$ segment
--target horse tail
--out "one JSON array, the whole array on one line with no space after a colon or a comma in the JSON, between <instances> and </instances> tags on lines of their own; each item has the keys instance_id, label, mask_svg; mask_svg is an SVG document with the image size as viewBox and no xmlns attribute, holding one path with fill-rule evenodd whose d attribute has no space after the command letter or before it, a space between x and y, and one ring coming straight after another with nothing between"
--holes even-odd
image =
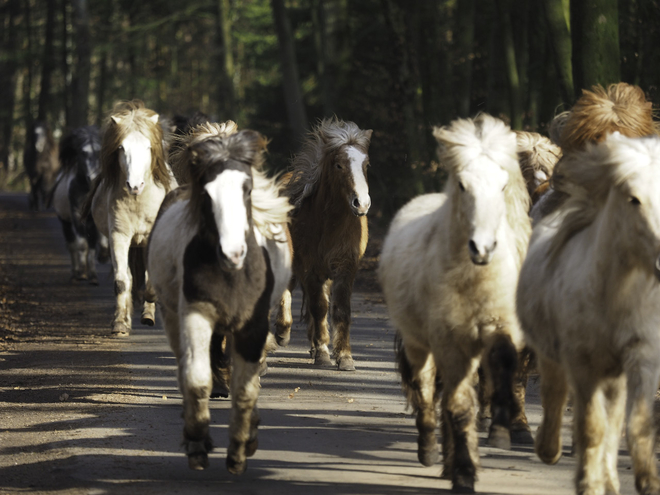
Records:
<instances>
[{"instance_id":1,"label":"horse tail","mask_svg":"<svg viewBox=\"0 0 660 495\"><path fill-rule=\"evenodd\" d=\"M93 199L100 184L101 180L101 176L99 174L93 181L91 185L90 190L84 200L81 206L81 221L85 221L88 216L90 215L92 206Z\"/></svg>"},{"instance_id":2,"label":"horse tail","mask_svg":"<svg viewBox=\"0 0 660 495\"><path fill-rule=\"evenodd\" d=\"M130 247L129 250L128 262L132 277L132 296L135 301L142 301L146 283L146 263L145 259L146 251L145 247Z\"/></svg>"},{"instance_id":3,"label":"horse tail","mask_svg":"<svg viewBox=\"0 0 660 495\"><path fill-rule=\"evenodd\" d=\"M400 332L398 329L395 334L394 343L395 359L398 371L401 377L401 384L403 393L406 398L407 405L412 406L416 413L418 401L416 397L419 393L420 388L419 383L415 378L412 367L406 355L403 340ZM436 369L435 382L434 404L439 400L442 389L442 384L440 374Z\"/></svg>"}]
</instances>

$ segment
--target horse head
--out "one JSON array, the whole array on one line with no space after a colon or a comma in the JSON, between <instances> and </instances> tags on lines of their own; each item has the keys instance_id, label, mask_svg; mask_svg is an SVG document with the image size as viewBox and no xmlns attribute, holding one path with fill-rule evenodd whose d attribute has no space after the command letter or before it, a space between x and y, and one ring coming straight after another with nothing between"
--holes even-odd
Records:
<instances>
[{"instance_id":1,"label":"horse head","mask_svg":"<svg viewBox=\"0 0 660 495\"><path fill-rule=\"evenodd\" d=\"M247 253L247 240L252 230L251 196L253 184L252 166L260 160L260 152L265 145L265 140L255 131L242 131L227 137L213 137L190 146L192 186L191 211L197 211L203 218L201 223L218 237L217 253L222 265L228 270L242 270Z\"/></svg>"},{"instance_id":2,"label":"horse head","mask_svg":"<svg viewBox=\"0 0 660 495\"><path fill-rule=\"evenodd\" d=\"M454 121L451 125L435 129L434 134L440 145L441 164L449 171L448 192L457 215L456 229L463 229L463 236L467 238L467 248L471 261L477 265L485 265L490 262L502 235L502 227L512 213L514 204L528 204L529 199L516 156L516 136L503 122L483 113L475 119L462 119ZM513 196L522 198L514 201Z\"/></svg>"},{"instance_id":3,"label":"horse head","mask_svg":"<svg viewBox=\"0 0 660 495\"><path fill-rule=\"evenodd\" d=\"M80 131L81 134L77 160L77 174L83 176L89 184L94 180L99 173L100 169L100 155L101 147L99 135L97 128L89 126Z\"/></svg>"},{"instance_id":4,"label":"horse head","mask_svg":"<svg viewBox=\"0 0 660 495\"><path fill-rule=\"evenodd\" d=\"M603 228L618 246L608 246L623 254L620 264L628 266L632 264L660 281L660 196L657 192L660 187L660 138L656 136L640 138L630 138L616 132L607 137L604 142L594 145L588 145L584 151L571 154L558 183L561 190L569 192L580 207L575 209L568 205L570 213L564 224L582 226L588 223L600 212L604 215ZM571 236L565 234L562 238L564 244Z\"/></svg>"},{"instance_id":5,"label":"horse head","mask_svg":"<svg viewBox=\"0 0 660 495\"><path fill-rule=\"evenodd\" d=\"M118 160L121 169L126 179L126 183L128 191L131 195L140 195L144 189L146 181L151 176L152 160L152 140L139 130L132 130L125 135L120 141L117 148ZM158 125L158 113L147 117L154 125ZM122 125L123 118L118 116L112 116L111 118L116 125Z\"/></svg>"}]
</instances>

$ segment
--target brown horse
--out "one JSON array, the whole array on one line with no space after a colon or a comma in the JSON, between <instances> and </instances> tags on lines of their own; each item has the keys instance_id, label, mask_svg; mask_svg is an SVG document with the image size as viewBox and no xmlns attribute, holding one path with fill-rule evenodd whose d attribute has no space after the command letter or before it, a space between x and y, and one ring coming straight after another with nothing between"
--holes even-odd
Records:
<instances>
[{"instance_id":1,"label":"brown horse","mask_svg":"<svg viewBox=\"0 0 660 495\"><path fill-rule=\"evenodd\" d=\"M283 295L276 323L276 340L284 347L289 343L292 320L291 313L291 292L298 280L302 285L305 317L308 327L308 337L311 342L311 354L316 365L328 366L332 364L328 348L329 340L327 317L331 298L331 320L334 334L333 356L340 370L355 371L349 339L352 288L359 262L365 251L368 238L366 215L371 205L367 182L368 150L373 130L362 130L355 124L334 118L323 120L312 130L301 151L293 160L293 168L286 192L295 206L291 227L294 251L293 271L294 276L288 290Z\"/></svg>"}]
</instances>

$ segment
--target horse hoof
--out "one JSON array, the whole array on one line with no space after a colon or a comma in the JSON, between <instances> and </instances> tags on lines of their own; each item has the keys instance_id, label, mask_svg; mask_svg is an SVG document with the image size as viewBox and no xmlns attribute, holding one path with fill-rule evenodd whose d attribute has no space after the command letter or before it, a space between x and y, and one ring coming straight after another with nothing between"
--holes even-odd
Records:
<instances>
[{"instance_id":1,"label":"horse hoof","mask_svg":"<svg viewBox=\"0 0 660 495\"><path fill-rule=\"evenodd\" d=\"M208 457L207 453L203 453L199 452L200 453L188 454L188 460L189 468L193 470L202 470L206 469L209 465Z\"/></svg>"},{"instance_id":2,"label":"horse hoof","mask_svg":"<svg viewBox=\"0 0 660 495\"><path fill-rule=\"evenodd\" d=\"M229 455L226 460L226 466L228 471L232 474L239 475L243 474L246 470L247 466L247 462L245 459L242 461L238 461Z\"/></svg>"},{"instance_id":3,"label":"horse hoof","mask_svg":"<svg viewBox=\"0 0 660 495\"><path fill-rule=\"evenodd\" d=\"M435 465L439 462L439 453L436 446L435 448L426 449L422 450L423 449L418 449L418 459L421 464L427 467L431 467Z\"/></svg>"},{"instance_id":4,"label":"horse hoof","mask_svg":"<svg viewBox=\"0 0 660 495\"><path fill-rule=\"evenodd\" d=\"M339 370L342 371L356 371L356 370L353 359L351 356L343 356L345 357L340 357L337 361L337 365Z\"/></svg>"},{"instance_id":5,"label":"horse hoof","mask_svg":"<svg viewBox=\"0 0 660 495\"><path fill-rule=\"evenodd\" d=\"M246 443L245 452L246 457L252 457L256 452L258 448L258 439L256 438L252 440L250 440Z\"/></svg>"},{"instance_id":6,"label":"horse hoof","mask_svg":"<svg viewBox=\"0 0 660 495\"><path fill-rule=\"evenodd\" d=\"M489 434L487 442L489 446L493 447L507 450L511 448L511 437L510 433L508 429L502 426L496 425L492 425Z\"/></svg>"},{"instance_id":7,"label":"horse hoof","mask_svg":"<svg viewBox=\"0 0 660 495\"><path fill-rule=\"evenodd\" d=\"M518 428L514 426L510 432L510 438L512 444L523 445L534 445L534 440L530 430L528 426L525 425Z\"/></svg>"},{"instance_id":8,"label":"horse hoof","mask_svg":"<svg viewBox=\"0 0 660 495\"><path fill-rule=\"evenodd\" d=\"M214 385L214 386L211 392L210 397L212 399L225 398L225 399L229 397L229 395L230 391L228 386L224 384L222 385Z\"/></svg>"},{"instance_id":9,"label":"horse hoof","mask_svg":"<svg viewBox=\"0 0 660 495\"><path fill-rule=\"evenodd\" d=\"M286 347L289 345L290 339L290 333L287 334L283 336L276 332L275 337L277 344L281 347Z\"/></svg>"},{"instance_id":10,"label":"horse hoof","mask_svg":"<svg viewBox=\"0 0 660 495\"><path fill-rule=\"evenodd\" d=\"M451 493L462 494L475 494L474 485L474 477L462 475L458 475L453 478L452 483L452 488Z\"/></svg>"},{"instance_id":11,"label":"horse hoof","mask_svg":"<svg viewBox=\"0 0 660 495\"><path fill-rule=\"evenodd\" d=\"M314 365L322 367L331 367L333 364L330 358L328 351L324 349L316 350L314 357Z\"/></svg>"},{"instance_id":12,"label":"horse hoof","mask_svg":"<svg viewBox=\"0 0 660 495\"><path fill-rule=\"evenodd\" d=\"M129 336L130 332L130 328L126 325L122 323L115 323L112 328L111 336L116 337L125 337Z\"/></svg>"},{"instance_id":13,"label":"horse hoof","mask_svg":"<svg viewBox=\"0 0 660 495\"><path fill-rule=\"evenodd\" d=\"M142 315L141 320L141 324L149 326L154 326L155 324L155 320L154 316L150 315Z\"/></svg>"}]
</instances>

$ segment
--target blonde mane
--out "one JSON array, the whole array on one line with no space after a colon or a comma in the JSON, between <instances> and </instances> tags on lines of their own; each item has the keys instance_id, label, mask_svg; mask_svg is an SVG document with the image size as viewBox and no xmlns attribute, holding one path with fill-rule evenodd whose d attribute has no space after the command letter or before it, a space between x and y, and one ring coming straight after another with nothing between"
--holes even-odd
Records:
<instances>
[{"instance_id":1,"label":"blonde mane","mask_svg":"<svg viewBox=\"0 0 660 495\"><path fill-rule=\"evenodd\" d=\"M641 88L624 83L618 83L608 86L607 90L600 86L594 86L591 91L584 89L582 95L570 111L559 131L559 145L565 153L571 151L583 149L586 144L590 142L594 143L603 141L607 135L616 132L629 137L639 137L656 134L656 127L653 120L652 103L646 99L645 95Z\"/></svg>"},{"instance_id":2,"label":"blonde mane","mask_svg":"<svg viewBox=\"0 0 660 495\"><path fill-rule=\"evenodd\" d=\"M289 213L293 208L287 197L282 194L284 186L277 177L270 178L263 170L263 152L266 148L267 141L262 138L259 143L259 149L251 164L253 183L253 188L251 196L253 222L258 229L266 238L279 240L282 229L281 224L289 222ZM224 139L237 133L237 125L232 120L221 124L209 122L195 126L187 134L176 138L182 144L172 156L172 166L183 180L179 184L189 184L194 174L190 167L193 162L192 148L206 141Z\"/></svg>"},{"instance_id":3,"label":"blonde mane","mask_svg":"<svg viewBox=\"0 0 660 495\"><path fill-rule=\"evenodd\" d=\"M113 189L123 187L118 158L118 149L124 139L132 132L139 132L150 140L152 157L151 172L155 183L159 184L169 191L171 187L171 176L165 160L163 145L163 131L160 125L152 119L159 114L145 107L143 102L139 100L117 102L106 119L102 130L101 171L100 177L104 178Z\"/></svg>"},{"instance_id":4,"label":"blonde mane","mask_svg":"<svg viewBox=\"0 0 660 495\"><path fill-rule=\"evenodd\" d=\"M509 127L500 120L486 114L481 114L474 119L457 119L447 126L434 128L433 134L440 144L439 150L440 162L449 173L454 176L472 161L482 155L487 157L493 164L499 166L508 173L509 177L505 192L507 222L515 234L516 250L521 264L526 253L531 230L528 214L530 206L530 197L518 162L516 137Z\"/></svg>"},{"instance_id":5,"label":"blonde mane","mask_svg":"<svg viewBox=\"0 0 660 495\"><path fill-rule=\"evenodd\" d=\"M371 130L362 130L354 122L347 122L334 117L329 119L323 119L310 131L301 151L293 158L291 174L286 187L286 193L298 208L304 199L312 195L316 190L320 181L326 157L343 146L348 145L354 146L366 154L370 145Z\"/></svg>"},{"instance_id":6,"label":"blonde mane","mask_svg":"<svg viewBox=\"0 0 660 495\"><path fill-rule=\"evenodd\" d=\"M560 148L551 142L551 140L537 133L530 132L516 131L518 157L521 171L531 198L538 186L537 181L544 182L548 180L552 175L555 166L561 157L562 153ZM545 175L545 180L541 180L539 173Z\"/></svg>"},{"instance_id":7,"label":"blonde mane","mask_svg":"<svg viewBox=\"0 0 660 495\"><path fill-rule=\"evenodd\" d=\"M644 146L645 139L628 139L617 133L611 135L603 142L594 144L588 142L584 150L574 152L564 158L566 165L563 170L561 181L562 190L570 191L567 201L561 207L565 214L549 248L550 266L557 260L566 244L577 234L592 223L605 202L611 189L624 183L633 172L641 167L647 166L650 161L649 151ZM659 145L655 147L660 153L660 141L656 141Z\"/></svg>"}]
</instances>

